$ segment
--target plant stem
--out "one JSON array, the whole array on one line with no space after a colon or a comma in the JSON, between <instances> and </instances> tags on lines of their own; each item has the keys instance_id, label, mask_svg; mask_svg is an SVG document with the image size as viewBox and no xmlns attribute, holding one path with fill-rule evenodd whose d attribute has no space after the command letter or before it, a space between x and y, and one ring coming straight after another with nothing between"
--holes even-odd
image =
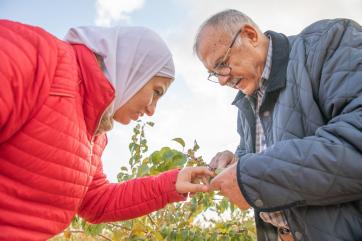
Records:
<instances>
[{"instance_id":1,"label":"plant stem","mask_svg":"<svg viewBox=\"0 0 362 241\"><path fill-rule=\"evenodd\" d=\"M153 225L157 227L156 223L154 221L150 215L149 214L147 215Z\"/></svg>"},{"instance_id":2,"label":"plant stem","mask_svg":"<svg viewBox=\"0 0 362 241\"><path fill-rule=\"evenodd\" d=\"M99 234L96 235L108 241L112 241L113 240L103 235ZM81 230L69 230L69 232L74 233L83 233L84 235L85 232Z\"/></svg>"}]
</instances>

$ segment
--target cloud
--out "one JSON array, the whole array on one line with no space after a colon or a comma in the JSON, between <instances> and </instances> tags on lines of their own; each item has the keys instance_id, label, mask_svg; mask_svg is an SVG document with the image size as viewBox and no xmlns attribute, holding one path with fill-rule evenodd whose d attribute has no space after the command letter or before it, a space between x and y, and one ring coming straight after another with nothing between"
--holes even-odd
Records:
<instances>
[{"instance_id":1,"label":"cloud","mask_svg":"<svg viewBox=\"0 0 362 241\"><path fill-rule=\"evenodd\" d=\"M289 35L296 34L308 25L318 20L328 18L351 18L362 24L362 16L361 14L362 4L361 0L311 0L300 1L280 0L268 0L242 1L232 0L216 1L200 0L196 1L190 0L183 0L182 2L189 11L189 18L185 20L190 21L188 26L192 26L195 22L200 24L210 16L220 11L232 8L243 12L253 19L260 26L262 30L267 30L271 29Z\"/></svg>"},{"instance_id":2,"label":"cloud","mask_svg":"<svg viewBox=\"0 0 362 241\"><path fill-rule=\"evenodd\" d=\"M95 23L100 26L109 26L115 22L122 22L120 21L128 22L130 18L129 15L132 12L143 7L144 3L144 0L127 0L129 1L124 0L120 1L121 0L96 0L96 11L97 11Z\"/></svg>"}]
</instances>

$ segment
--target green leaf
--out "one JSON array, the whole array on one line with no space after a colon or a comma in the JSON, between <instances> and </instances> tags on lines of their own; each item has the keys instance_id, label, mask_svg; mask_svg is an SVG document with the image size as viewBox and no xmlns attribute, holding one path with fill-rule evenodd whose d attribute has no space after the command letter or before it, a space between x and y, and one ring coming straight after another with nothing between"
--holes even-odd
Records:
<instances>
[{"instance_id":1,"label":"green leaf","mask_svg":"<svg viewBox=\"0 0 362 241\"><path fill-rule=\"evenodd\" d=\"M161 153L160 151L156 151L152 153L149 158L153 165L158 165L160 163L161 159Z\"/></svg>"},{"instance_id":2,"label":"green leaf","mask_svg":"<svg viewBox=\"0 0 362 241\"><path fill-rule=\"evenodd\" d=\"M229 206L230 206L231 213L234 213L235 209L235 205L232 203L231 202Z\"/></svg>"},{"instance_id":3,"label":"green leaf","mask_svg":"<svg viewBox=\"0 0 362 241\"><path fill-rule=\"evenodd\" d=\"M155 240L159 241L163 241L164 240L164 236L159 232L155 232L154 231L153 236L155 239Z\"/></svg>"},{"instance_id":4,"label":"green leaf","mask_svg":"<svg viewBox=\"0 0 362 241\"><path fill-rule=\"evenodd\" d=\"M78 216L74 216L71 223L72 226L78 228L80 225L80 218Z\"/></svg>"},{"instance_id":5,"label":"green leaf","mask_svg":"<svg viewBox=\"0 0 362 241\"><path fill-rule=\"evenodd\" d=\"M224 211L228 208L229 204L228 200L225 198L223 198L220 203L220 207L221 213L226 212Z\"/></svg>"},{"instance_id":6,"label":"green leaf","mask_svg":"<svg viewBox=\"0 0 362 241\"><path fill-rule=\"evenodd\" d=\"M199 150L200 147L199 146L196 140L194 140L194 145L193 150L195 153L198 149Z\"/></svg>"},{"instance_id":7,"label":"green leaf","mask_svg":"<svg viewBox=\"0 0 362 241\"><path fill-rule=\"evenodd\" d=\"M129 151L132 153L134 151L135 147L136 144L132 142L132 143L129 144Z\"/></svg>"},{"instance_id":8,"label":"green leaf","mask_svg":"<svg viewBox=\"0 0 362 241\"><path fill-rule=\"evenodd\" d=\"M146 122L146 124L152 127L154 126L154 122Z\"/></svg>"},{"instance_id":9,"label":"green leaf","mask_svg":"<svg viewBox=\"0 0 362 241\"><path fill-rule=\"evenodd\" d=\"M185 143L183 139L181 138L176 138L172 139L172 140L178 143L184 148L185 147Z\"/></svg>"},{"instance_id":10,"label":"green leaf","mask_svg":"<svg viewBox=\"0 0 362 241\"><path fill-rule=\"evenodd\" d=\"M223 241L230 241L230 240L229 236L227 236L223 235L220 240Z\"/></svg>"},{"instance_id":11,"label":"green leaf","mask_svg":"<svg viewBox=\"0 0 362 241\"><path fill-rule=\"evenodd\" d=\"M217 233L213 233L210 239L210 241L217 241Z\"/></svg>"},{"instance_id":12,"label":"green leaf","mask_svg":"<svg viewBox=\"0 0 362 241\"><path fill-rule=\"evenodd\" d=\"M179 152L175 153L175 154L172 159L172 166L169 168L173 168L177 167L180 168L184 167L184 166L187 161L187 156L180 152Z\"/></svg>"},{"instance_id":13,"label":"green leaf","mask_svg":"<svg viewBox=\"0 0 362 241\"><path fill-rule=\"evenodd\" d=\"M138 168L137 177L141 177L146 175L149 174L149 168L147 164L143 164Z\"/></svg>"},{"instance_id":14,"label":"green leaf","mask_svg":"<svg viewBox=\"0 0 362 241\"><path fill-rule=\"evenodd\" d=\"M133 131L136 135L140 134L140 132L139 128L134 128Z\"/></svg>"},{"instance_id":15,"label":"green leaf","mask_svg":"<svg viewBox=\"0 0 362 241\"><path fill-rule=\"evenodd\" d=\"M169 226L168 228L165 224L164 227L163 225L160 231L160 232L164 239L166 237L170 234L170 231Z\"/></svg>"},{"instance_id":16,"label":"green leaf","mask_svg":"<svg viewBox=\"0 0 362 241\"><path fill-rule=\"evenodd\" d=\"M174 155L174 151L173 151L168 147L164 147L160 150L161 158L162 161L171 160Z\"/></svg>"},{"instance_id":17,"label":"green leaf","mask_svg":"<svg viewBox=\"0 0 362 241\"><path fill-rule=\"evenodd\" d=\"M124 234L123 230L115 230L114 232L113 230L112 240L117 241L123 240L122 239L124 235Z\"/></svg>"},{"instance_id":18,"label":"green leaf","mask_svg":"<svg viewBox=\"0 0 362 241\"><path fill-rule=\"evenodd\" d=\"M147 145L143 147L142 153L146 153L148 150L148 146Z\"/></svg>"},{"instance_id":19,"label":"green leaf","mask_svg":"<svg viewBox=\"0 0 362 241\"><path fill-rule=\"evenodd\" d=\"M189 237L189 230L182 230L181 233L182 241L186 241L190 239L188 239Z\"/></svg>"},{"instance_id":20,"label":"green leaf","mask_svg":"<svg viewBox=\"0 0 362 241\"><path fill-rule=\"evenodd\" d=\"M93 236L93 237L101 233L105 225L103 224L94 224L86 223L83 228L84 228L84 232L89 235Z\"/></svg>"}]
</instances>

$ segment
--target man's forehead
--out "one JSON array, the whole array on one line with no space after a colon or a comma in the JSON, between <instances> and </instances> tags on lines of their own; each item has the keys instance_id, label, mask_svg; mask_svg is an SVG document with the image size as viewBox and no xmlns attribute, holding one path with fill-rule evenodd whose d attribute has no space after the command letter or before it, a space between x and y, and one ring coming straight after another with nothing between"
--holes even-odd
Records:
<instances>
[{"instance_id":1,"label":"man's forehead","mask_svg":"<svg viewBox=\"0 0 362 241\"><path fill-rule=\"evenodd\" d=\"M207 68L211 68L214 63L216 59L226 51L226 49L230 43L230 36L224 32L209 28L205 28L202 32L200 36L199 43L199 49L198 51L202 61Z\"/></svg>"},{"instance_id":2,"label":"man's forehead","mask_svg":"<svg viewBox=\"0 0 362 241\"><path fill-rule=\"evenodd\" d=\"M208 27L207 27L200 33L200 37L199 44L200 42L200 47L203 45L207 45L208 47L212 47L212 46L216 47L221 44L222 45L224 45L228 43L229 37L224 31L220 31L214 28Z\"/></svg>"}]
</instances>

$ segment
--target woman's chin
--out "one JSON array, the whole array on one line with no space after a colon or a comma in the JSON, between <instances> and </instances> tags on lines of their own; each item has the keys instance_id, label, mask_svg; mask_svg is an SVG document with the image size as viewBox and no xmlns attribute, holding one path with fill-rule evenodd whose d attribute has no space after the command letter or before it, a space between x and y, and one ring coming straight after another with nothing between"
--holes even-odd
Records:
<instances>
[{"instance_id":1,"label":"woman's chin","mask_svg":"<svg viewBox=\"0 0 362 241\"><path fill-rule=\"evenodd\" d=\"M121 120L116 120L117 122L123 125L128 125L131 121L131 119L123 119Z\"/></svg>"}]
</instances>

